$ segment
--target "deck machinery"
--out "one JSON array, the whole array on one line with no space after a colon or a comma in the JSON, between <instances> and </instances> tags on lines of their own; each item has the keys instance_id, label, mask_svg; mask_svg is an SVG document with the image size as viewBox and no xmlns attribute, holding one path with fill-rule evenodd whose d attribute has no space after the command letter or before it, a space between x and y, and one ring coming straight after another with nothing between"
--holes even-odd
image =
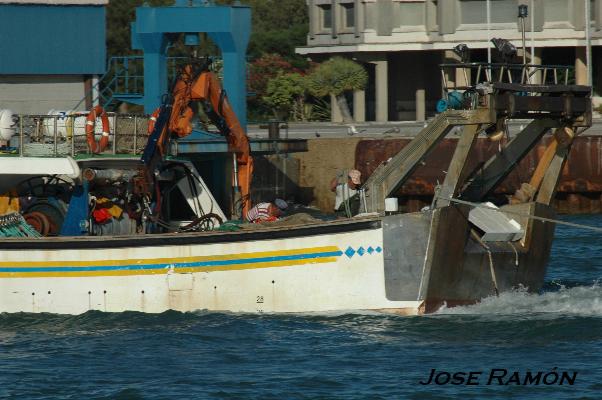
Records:
<instances>
[{"instance_id":1,"label":"deck machinery","mask_svg":"<svg viewBox=\"0 0 602 400\"><path fill-rule=\"evenodd\" d=\"M561 172L569 154L574 136L591 126L591 87L568 84L569 68L560 66L470 63L441 64L444 99L439 106L446 110L437 115L413 140L396 155L378 167L365 183L362 205L365 212L384 212L385 200L400 188L443 138L458 126L461 130L456 148L442 184L438 187L431 208L418 213L403 214L384 220L385 242L401 237L412 237L411 243L400 246L386 246L385 267L388 298L399 299L412 292L425 301L425 311L429 312L443 304L453 305L523 285L536 292L542 285L556 225L535 218L555 216L551 204ZM518 241L484 241L484 231L469 220L469 214L475 203L485 202L496 188L548 131L554 134L529 182L524 183L500 210L520 223L526 234ZM522 130L500 146L500 151L483 164L471 171L468 160L479 134L485 134L494 141L508 135L506 122L511 119L530 120ZM450 83L446 76L457 76L465 85ZM423 274L415 280L403 279L416 274ZM490 280L490 285L483 285L484 280Z\"/></svg>"}]
</instances>

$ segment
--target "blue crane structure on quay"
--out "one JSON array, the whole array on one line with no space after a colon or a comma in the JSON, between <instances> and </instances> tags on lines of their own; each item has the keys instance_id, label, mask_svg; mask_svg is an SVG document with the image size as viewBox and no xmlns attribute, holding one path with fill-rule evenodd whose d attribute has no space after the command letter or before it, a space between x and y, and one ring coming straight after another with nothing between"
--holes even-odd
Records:
<instances>
[{"instance_id":1,"label":"blue crane structure on quay","mask_svg":"<svg viewBox=\"0 0 602 400\"><path fill-rule=\"evenodd\" d=\"M251 11L249 7L236 4L232 6L217 6L205 0L176 0L175 5L167 7L157 7L141 6L136 9L136 20L131 24L132 48L144 52L144 94L140 101L144 108L145 113L152 113L161 103L162 96L168 92L167 53L170 43L170 35L185 33L185 45L198 45L198 33L205 33L219 47L223 61L223 85L229 100L243 127L246 128L246 51L249 41L251 26Z\"/></svg>"}]
</instances>

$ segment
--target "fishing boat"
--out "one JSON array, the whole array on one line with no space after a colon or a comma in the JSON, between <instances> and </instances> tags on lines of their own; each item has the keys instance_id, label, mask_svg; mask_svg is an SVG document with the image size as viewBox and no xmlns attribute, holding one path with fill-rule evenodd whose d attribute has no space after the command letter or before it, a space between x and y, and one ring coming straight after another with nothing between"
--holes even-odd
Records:
<instances>
[{"instance_id":1,"label":"fishing boat","mask_svg":"<svg viewBox=\"0 0 602 400\"><path fill-rule=\"evenodd\" d=\"M461 63L440 66L443 70L471 71L469 83L463 87L444 83L441 111L404 149L377 168L361 188L361 214L350 218L289 220L257 225L231 223L242 216L240 208L248 208L253 163L248 140L212 77L189 68L174 90L174 99L148 118L117 115L110 117L101 108L82 115L16 116L15 137L0 160L4 215L0 221L3 238L0 244L0 312L39 312L77 314L91 310L156 312L204 310L242 312L316 312L371 310L408 315L431 313L442 307L474 303L483 298L520 287L537 292L543 283L554 233L554 211L550 204L574 137L591 125L591 88L560 81L564 67L550 66ZM191 159L178 153L178 144L189 132L191 100L206 103L233 156L231 175L235 191L228 211L223 211ZM390 199L443 138L452 131L460 135L450 165L431 206L415 213L401 213ZM552 132L552 139L528 183L524 182L513 197L501 200L492 195L501 182L545 134ZM507 135L505 123L514 118L530 120L524 129L499 146L501 150L483 165L470 167L470 152L479 134L496 141ZM208 95L196 90L200 81L214 87ZM537 73L541 82L530 83ZM187 100L177 97L187 92Z\"/></svg>"}]
</instances>

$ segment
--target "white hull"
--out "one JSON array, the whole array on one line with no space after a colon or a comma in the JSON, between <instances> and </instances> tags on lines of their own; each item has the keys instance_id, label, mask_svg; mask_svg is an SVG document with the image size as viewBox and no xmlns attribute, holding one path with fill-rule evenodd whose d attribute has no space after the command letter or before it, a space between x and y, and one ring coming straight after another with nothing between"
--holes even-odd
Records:
<instances>
[{"instance_id":1,"label":"white hull","mask_svg":"<svg viewBox=\"0 0 602 400\"><path fill-rule=\"evenodd\" d=\"M168 310L189 311L202 310L244 312L319 312L353 310L378 310L408 314L418 314L422 301L388 301L385 292L383 233L381 228L349 232L271 239L208 244L185 244L181 245L112 247L111 239L98 241L109 248L38 250L3 250L0 254L0 312L18 312L78 314L91 310L114 312L126 311L161 312Z\"/></svg>"}]
</instances>

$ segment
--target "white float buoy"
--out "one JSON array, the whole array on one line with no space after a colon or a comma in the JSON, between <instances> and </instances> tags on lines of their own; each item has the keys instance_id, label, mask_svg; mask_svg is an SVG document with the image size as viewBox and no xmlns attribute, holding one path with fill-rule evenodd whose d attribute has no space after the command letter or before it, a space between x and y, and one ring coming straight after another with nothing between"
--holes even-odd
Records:
<instances>
[{"instance_id":1,"label":"white float buoy","mask_svg":"<svg viewBox=\"0 0 602 400\"><path fill-rule=\"evenodd\" d=\"M13 119L13 114L11 110L5 109L0 109L0 140L9 141L15 134L15 122Z\"/></svg>"}]
</instances>

